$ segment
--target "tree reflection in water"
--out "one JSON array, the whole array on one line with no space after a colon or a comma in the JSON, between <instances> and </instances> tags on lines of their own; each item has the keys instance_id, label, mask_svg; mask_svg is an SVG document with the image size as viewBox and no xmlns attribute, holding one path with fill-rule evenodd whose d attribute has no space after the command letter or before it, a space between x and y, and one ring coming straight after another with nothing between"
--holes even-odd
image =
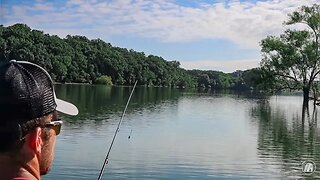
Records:
<instances>
[{"instance_id":1,"label":"tree reflection in water","mask_svg":"<svg viewBox=\"0 0 320 180\"><path fill-rule=\"evenodd\" d=\"M307 160L312 160L318 165L320 165L320 134L317 122L318 117L317 110L318 107L314 106L311 107L307 106L302 106L302 111L295 108L290 108L290 104L284 105L275 105L268 100L261 100L256 106L252 108L251 114L257 122L258 126L258 157L261 162L261 165L267 168L273 166L277 166L281 171L284 178L320 178L319 169L311 175L304 174L301 170L301 163Z\"/></svg>"}]
</instances>

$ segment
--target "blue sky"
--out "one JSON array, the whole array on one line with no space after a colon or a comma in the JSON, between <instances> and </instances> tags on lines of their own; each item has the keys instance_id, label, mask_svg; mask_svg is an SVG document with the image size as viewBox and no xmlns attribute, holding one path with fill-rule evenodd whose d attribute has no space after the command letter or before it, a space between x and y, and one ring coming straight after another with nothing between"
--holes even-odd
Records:
<instances>
[{"instance_id":1,"label":"blue sky","mask_svg":"<svg viewBox=\"0 0 320 180\"><path fill-rule=\"evenodd\" d=\"M0 24L8 26L18 23L24 23L34 29L38 29L50 34L54 34L63 38L67 35L82 35L92 39L99 38L116 46L122 47L163 57L167 60L178 60L183 68L190 69L216 70L229 72L257 67L261 59L259 41L269 35L280 35L286 27L282 24L286 19L288 14L303 5L313 5L318 0L230 0L226 1L218 0L102 0L56 0L52 1L40 0L0 0Z\"/></svg>"}]
</instances>

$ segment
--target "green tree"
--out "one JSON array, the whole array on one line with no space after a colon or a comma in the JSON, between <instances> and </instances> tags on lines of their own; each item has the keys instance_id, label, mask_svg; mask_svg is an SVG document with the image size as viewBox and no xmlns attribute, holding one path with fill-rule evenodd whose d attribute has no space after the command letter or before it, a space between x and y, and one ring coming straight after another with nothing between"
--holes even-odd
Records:
<instances>
[{"instance_id":1,"label":"green tree","mask_svg":"<svg viewBox=\"0 0 320 180\"><path fill-rule=\"evenodd\" d=\"M209 84L210 86L210 79L208 74L202 74L198 79L198 84L199 82L198 86L201 87L208 87Z\"/></svg>"},{"instance_id":2,"label":"green tree","mask_svg":"<svg viewBox=\"0 0 320 180\"><path fill-rule=\"evenodd\" d=\"M59 82L68 82L91 83L100 82L96 80L103 75L110 77L109 81L114 84L119 85L131 85L138 80L139 85L154 86L171 86L192 87L195 83L195 78L180 67L179 61L167 61L161 57L150 55L146 56L143 52L137 52L131 49L116 47L99 39L90 40L84 36L75 36L69 35L65 38L61 38L56 35L45 34L41 31L37 30L33 30L25 24L16 24L8 27L0 26L0 63L8 61L12 59L28 61L36 63L43 67L51 74L54 81Z\"/></svg>"},{"instance_id":3,"label":"green tree","mask_svg":"<svg viewBox=\"0 0 320 180\"><path fill-rule=\"evenodd\" d=\"M112 80L113 79L109 76L106 76L104 75L96 79L95 83L97 84L112 85L113 85Z\"/></svg>"},{"instance_id":4,"label":"green tree","mask_svg":"<svg viewBox=\"0 0 320 180\"><path fill-rule=\"evenodd\" d=\"M262 52L263 58L261 63L262 69L266 70L275 77L275 79L281 82L282 88L298 89L303 90L304 104L307 105L310 90L314 81L320 72L320 58L319 60L320 52L319 44L320 28L320 6L316 4L310 7L303 6L296 11L289 15L288 21L285 22L286 25L303 24L306 30L286 30L280 37L270 36L261 41Z\"/></svg>"},{"instance_id":5,"label":"green tree","mask_svg":"<svg viewBox=\"0 0 320 180\"><path fill-rule=\"evenodd\" d=\"M273 75L268 72L270 71L265 71L260 68L252 68L254 69L245 70L242 74L240 82L242 87L241 88L247 89L258 90L271 91L279 87L279 85L275 83L281 83L277 81L276 81Z\"/></svg>"}]
</instances>

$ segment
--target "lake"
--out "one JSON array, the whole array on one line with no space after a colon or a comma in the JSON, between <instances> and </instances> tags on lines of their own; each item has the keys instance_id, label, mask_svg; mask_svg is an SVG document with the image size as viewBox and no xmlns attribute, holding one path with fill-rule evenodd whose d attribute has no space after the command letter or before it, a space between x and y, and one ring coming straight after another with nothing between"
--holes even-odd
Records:
<instances>
[{"instance_id":1,"label":"lake","mask_svg":"<svg viewBox=\"0 0 320 180\"><path fill-rule=\"evenodd\" d=\"M302 114L302 95L288 95L266 96L248 92L244 93L218 92L199 93L169 88L153 88L137 87L134 93L114 144L109 157L109 161L104 172L103 179L279 179L320 178L318 169L312 174L302 172L302 165L304 161L312 160L315 164L320 165L320 137L317 109L311 103L308 109ZM61 134L57 138L53 167L49 174L43 177L44 180L79 179L97 179L105 157L132 87L118 87L79 85L56 85L57 96L61 98L72 102L78 106L80 113L76 118L62 115L64 122Z\"/></svg>"}]
</instances>

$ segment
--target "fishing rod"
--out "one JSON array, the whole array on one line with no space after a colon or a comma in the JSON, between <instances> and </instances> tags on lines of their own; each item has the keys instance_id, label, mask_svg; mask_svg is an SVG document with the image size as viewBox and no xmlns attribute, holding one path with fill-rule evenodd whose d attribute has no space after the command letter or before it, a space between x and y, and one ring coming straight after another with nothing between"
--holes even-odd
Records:
<instances>
[{"instance_id":1,"label":"fishing rod","mask_svg":"<svg viewBox=\"0 0 320 180\"><path fill-rule=\"evenodd\" d=\"M128 106L133 93L137 84L137 80L134 85L132 90L128 99L125 107L120 120L118 124L117 128L114 134L112 141L110 145L106 156L102 167L99 175L98 180L101 180L105 167L106 164L108 164L108 160L109 156L110 153L116 137L117 133L119 132L120 126L123 120L126 110Z\"/></svg>"}]
</instances>

